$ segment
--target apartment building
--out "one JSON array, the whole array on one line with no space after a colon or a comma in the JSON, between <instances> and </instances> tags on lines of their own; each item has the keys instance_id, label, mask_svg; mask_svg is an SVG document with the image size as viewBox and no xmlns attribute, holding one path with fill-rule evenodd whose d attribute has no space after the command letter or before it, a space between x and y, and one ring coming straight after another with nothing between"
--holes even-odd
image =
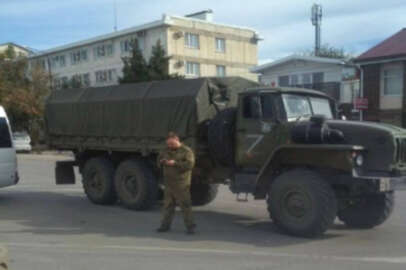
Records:
<instances>
[{"instance_id":1,"label":"apartment building","mask_svg":"<svg viewBox=\"0 0 406 270\"><path fill-rule=\"evenodd\" d=\"M260 39L257 32L249 28L225 25L213 22L213 13L210 9L202 12L184 16L177 16L163 15L162 19L138 26L51 49L30 57L30 66L39 64L53 75L55 89L61 88L67 81L74 78L86 86L101 86L118 84L118 80L122 75L123 62L122 57L130 56L131 50L131 41L136 38L145 59L149 59L152 53L152 48L159 40L170 58L169 73L183 75L189 78L212 76L239 76L253 80L257 80L257 75L250 72L250 68L257 66L257 44Z\"/></svg>"}]
</instances>

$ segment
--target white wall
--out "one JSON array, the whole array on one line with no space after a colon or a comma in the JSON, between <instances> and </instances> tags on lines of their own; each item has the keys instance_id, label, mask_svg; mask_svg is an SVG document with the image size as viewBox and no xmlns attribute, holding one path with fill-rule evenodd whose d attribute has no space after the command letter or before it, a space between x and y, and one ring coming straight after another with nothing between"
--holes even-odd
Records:
<instances>
[{"instance_id":1,"label":"white wall","mask_svg":"<svg viewBox=\"0 0 406 270\"><path fill-rule=\"evenodd\" d=\"M274 82L277 87L278 85L278 77L281 76L292 75L296 74L300 76L301 74L309 73L324 72L324 82L340 82L342 78L342 66L333 64L325 64L319 63L300 60L296 60L273 67L272 67L267 70L263 71L263 75L261 75L261 82L270 85Z\"/></svg>"},{"instance_id":2,"label":"white wall","mask_svg":"<svg viewBox=\"0 0 406 270\"><path fill-rule=\"evenodd\" d=\"M140 43L140 47L144 48L143 53L145 58L148 60L152 53L152 48L160 38L163 48L166 48L167 41L166 38L166 29L163 27L149 29L145 32L145 36L139 36L135 33L130 34L108 40L101 41L93 44L63 51L45 56L37 59L45 60L47 69L48 67L48 59L46 58L52 59L53 56L61 55L65 55L65 67L52 67L51 70L52 74L56 77L66 77L70 78L75 75L89 73L90 76L91 86L100 86L117 84L118 78L122 76L122 72L123 64L122 57L129 56L129 54L121 52L121 41L126 39L137 38ZM111 56L107 56L100 58L96 58L94 54L93 48L103 44L108 44L113 42L113 53ZM96 79L95 72L101 70L109 70L114 68L115 72L114 80L110 82L100 83L96 83ZM87 49L87 61L72 65L70 53L80 49ZM30 62L37 60L36 58Z\"/></svg>"}]
</instances>

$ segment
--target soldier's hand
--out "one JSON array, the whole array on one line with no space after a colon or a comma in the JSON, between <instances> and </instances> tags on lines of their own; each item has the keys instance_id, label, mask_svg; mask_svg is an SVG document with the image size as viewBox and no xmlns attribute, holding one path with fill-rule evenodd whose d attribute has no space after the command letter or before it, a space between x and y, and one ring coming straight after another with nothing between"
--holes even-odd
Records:
<instances>
[{"instance_id":1,"label":"soldier's hand","mask_svg":"<svg viewBox=\"0 0 406 270\"><path fill-rule=\"evenodd\" d=\"M160 162L160 164L166 163L168 161L165 159L161 159Z\"/></svg>"},{"instance_id":2,"label":"soldier's hand","mask_svg":"<svg viewBox=\"0 0 406 270\"><path fill-rule=\"evenodd\" d=\"M174 161L176 160L167 160L166 163L167 166L174 166L176 162Z\"/></svg>"}]
</instances>

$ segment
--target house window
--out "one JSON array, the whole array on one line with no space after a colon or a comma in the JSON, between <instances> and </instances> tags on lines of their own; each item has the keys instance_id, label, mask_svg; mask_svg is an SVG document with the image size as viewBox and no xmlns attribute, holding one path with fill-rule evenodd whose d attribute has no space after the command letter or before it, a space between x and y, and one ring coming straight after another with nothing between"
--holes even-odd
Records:
<instances>
[{"instance_id":1,"label":"house window","mask_svg":"<svg viewBox=\"0 0 406 270\"><path fill-rule=\"evenodd\" d=\"M100 70L95 72L96 82L97 83L109 83L115 81L116 75L116 70L114 69L111 69L107 70Z\"/></svg>"},{"instance_id":2,"label":"house window","mask_svg":"<svg viewBox=\"0 0 406 270\"><path fill-rule=\"evenodd\" d=\"M51 67L55 68L58 67L64 67L66 65L65 56L66 55L59 55L57 56L53 56L51 59Z\"/></svg>"},{"instance_id":3,"label":"house window","mask_svg":"<svg viewBox=\"0 0 406 270\"><path fill-rule=\"evenodd\" d=\"M403 71L401 67L389 67L384 69L383 69L382 73L383 91L383 95L386 96L398 96L402 95L403 85Z\"/></svg>"},{"instance_id":4,"label":"house window","mask_svg":"<svg viewBox=\"0 0 406 270\"><path fill-rule=\"evenodd\" d=\"M88 57L87 56L87 50L85 49L81 49L83 50L79 50L72 52L71 53L71 64L73 65L81 63L85 61L87 61Z\"/></svg>"},{"instance_id":5,"label":"house window","mask_svg":"<svg viewBox=\"0 0 406 270\"><path fill-rule=\"evenodd\" d=\"M112 56L113 54L113 44L111 43L109 44L105 44L99 45L95 47L94 48L94 55L96 59L108 56Z\"/></svg>"},{"instance_id":6,"label":"house window","mask_svg":"<svg viewBox=\"0 0 406 270\"><path fill-rule=\"evenodd\" d=\"M278 84L280 87L284 87L289 86L289 76L279 76L278 80Z\"/></svg>"},{"instance_id":7,"label":"house window","mask_svg":"<svg viewBox=\"0 0 406 270\"><path fill-rule=\"evenodd\" d=\"M291 75L290 78L290 85L294 86L299 84L298 75Z\"/></svg>"},{"instance_id":8,"label":"house window","mask_svg":"<svg viewBox=\"0 0 406 270\"><path fill-rule=\"evenodd\" d=\"M215 39L216 45L216 51L219 52L224 53L226 49L225 39L223 38L217 38Z\"/></svg>"},{"instance_id":9,"label":"house window","mask_svg":"<svg viewBox=\"0 0 406 270\"><path fill-rule=\"evenodd\" d=\"M226 75L226 67L222 65L217 65L216 68L216 73L218 77L225 77Z\"/></svg>"},{"instance_id":10,"label":"house window","mask_svg":"<svg viewBox=\"0 0 406 270\"><path fill-rule=\"evenodd\" d=\"M197 77L200 76L200 64L195 62L187 62L186 65L186 75L195 76Z\"/></svg>"},{"instance_id":11,"label":"house window","mask_svg":"<svg viewBox=\"0 0 406 270\"><path fill-rule=\"evenodd\" d=\"M302 84L305 85L310 84L313 82L311 81L312 77L311 74L302 74Z\"/></svg>"},{"instance_id":12,"label":"house window","mask_svg":"<svg viewBox=\"0 0 406 270\"><path fill-rule=\"evenodd\" d=\"M197 34L190 33L186 33L185 36L185 46L189 48L198 49L199 49L199 35Z\"/></svg>"},{"instance_id":13,"label":"house window","mask_svg":"<svg viewBox=\"0 0 406 270\"><path fill-rule=\"evenodd\" d=\"M313 73L313 84L317 84L325 82L324 81L324 73L322 72L316 72L318 73Z\"/></svg>"}]
</instances>

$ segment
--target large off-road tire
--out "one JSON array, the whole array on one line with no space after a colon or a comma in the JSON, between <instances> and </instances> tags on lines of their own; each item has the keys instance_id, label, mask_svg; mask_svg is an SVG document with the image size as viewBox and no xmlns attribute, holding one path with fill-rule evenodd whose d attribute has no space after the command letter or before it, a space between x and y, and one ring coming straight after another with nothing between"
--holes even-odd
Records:
<instances>
[{"instance_id":1,"label":"large off-road tire","mask_svg":"<svg viewBox=\"0 0 406 270\"><path fill-rule=\"evenodd\" d=\"M235 108L228 108L218 113L214 119L210 121L208 129L208 142L209 150L213 158L222 165L227 166L232 166L234 163L234 141L236 110Z\"/></svg>"},{"instance_id":2,"label":"large off-road tire","mask_svg":"<svg viewBox=\"0 0 406 270\"><path fill-rule=\"evenodd\" d=\"M131 159L122 162L117 169L115 176L115 187L120 201L126 208L137 210L146 210L152 207L156 203L158 194L158 187L157 180L151 168L143 161L139 159Z\"/></svg>"},{"instance_id":3,"label":"large off-road tire","mask_svg":"<svg viewBox=\"0 0 406 270\"><path fill-rule=\"evenodd\" d=\"M337 202L335 194L328 183L322 179L318 173L308 170L297 169L295 170L287 171L276 178L271 185L267 202L270 216L276 226L285 232L292 235L304 237L316 237L322 235L333 223L337 213Z\"/></svg>"},{"instance_id":4,"label":"large off-road tire","mask_svg":"<svg viewBox=\"0 0 406 270\"><path fill-rule=\"evenodd\" d=\"M113 204L116 200L116 194L114 184L114 167L112 163L107 158L101 157L95 157L97 158L92 158L86 161L82 173L82 178L83 186L85 193L89 199L91 201L96 204Z\"/></svg>"},{"instance_id":5,"label":"large off-road tire","mask_svg":"<svg viewBox=\"0 0 406 270\"><path fill-rule=\"evenodd\" d=\"M388 219L392 212L394 207L394 203L395 199L394 192L390 192L379 194L367 195L354 201L354 203L343 209L338 212L338 218L343 222L349 227L365 229L369 229L382 224Z\"/></svg>"},{"instance_id":6,"label":"large off-road tire","mask_svg":"<svg viewBox=\"0 0 406 270\"><path fill-rule=\"evenodd\" d=\"M218 184L207 184L197 183L191 185L191 191L190 189L191 195L192 205L195 206L201 206L206 205L210 203L216 198L218 191Z\"/></svg>"}]
</instances>

